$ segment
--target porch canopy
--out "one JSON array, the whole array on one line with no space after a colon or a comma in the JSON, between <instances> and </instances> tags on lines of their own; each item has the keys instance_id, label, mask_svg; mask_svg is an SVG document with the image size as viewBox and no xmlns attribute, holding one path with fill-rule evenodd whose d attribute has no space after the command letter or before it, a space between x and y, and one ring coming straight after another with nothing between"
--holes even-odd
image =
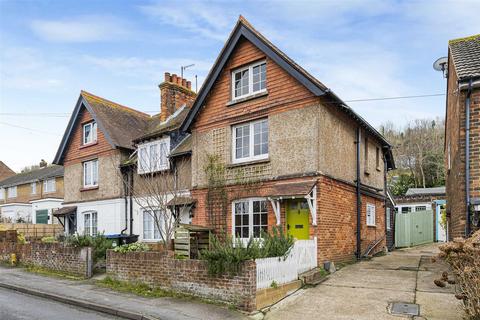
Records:
<instances>
[{"instance_id":1,"label":"porch canopy","mask_svg":"<svg viewBox=\"0 0 480 320\"><path fill-rule=\"evenodd\" d=\"M268 199L271 203L276 217L277 225L281 225L280 216L280 201L285 199L302 198L306 198L312 217L312 224L317 226L317 210L316 201L317 185L316 187L317 179L313 180L310 180L298 182L280 182L275 184L268 189Z\"/></svg>"},{"instance_id":2,"label":"porch canopy","mask_svg":"<svg viewBox=\"0 0 480 320\"><path fill-rule=\"evenodd\" d=\"M65 228L65 224L64 223L60 218L64 217L64 218L69 220L71 224L72 223L75 224L73 217L76 214L77 206L67 206L56 210L52 213L54 217L56 217L62 226Z\"/></svg>"}]
</instances>

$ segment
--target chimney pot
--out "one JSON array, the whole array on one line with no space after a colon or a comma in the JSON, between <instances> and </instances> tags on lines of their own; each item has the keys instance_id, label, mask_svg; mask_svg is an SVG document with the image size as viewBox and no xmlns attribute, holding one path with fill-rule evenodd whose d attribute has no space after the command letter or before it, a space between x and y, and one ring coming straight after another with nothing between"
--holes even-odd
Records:
<instances>
[{"instance_id":1,"label":"chimney pot","mask_svg":"<svg viewBox=\"0 0 480 320\"><path fill-rule=\"evenodd\" d=\"M186 87L189 89L191 89L191 81L186 81Z\"/></svg>"},{"instance_id":2,"label":"chimney pot","mask_svg":"<svg viewBox=\"0 0 480 320\"><path fill-rule=\"evenodd\" d=\"M177 84L181 86L182 82L182 78L181 77L177 77Z\"/></svg>"},{"instance_id":3,"label":"chimney pot","mask_svg":"<svg viewBox=\"0 0 480 320\"><path fill-rule=\"evenodd\" d=\"M170 74L169 72L165 72L164 77L164 81L166 82L170 82L171 80Z\"/></svg>"},{"instance_id":4,"label":"chimney pot","mask_svg":"<svg viewBox=\"0 0 480 320\"><path fill-rule=\"evenodd\" d=\"M177 83L177 75L176 74L172 74L171 78L171 82L176 83Z\"/></svg>"},{"instance_id":5,"label":"chimney pot","mask_svg":"<svg viewBox=\"0 0 480 320\"><path fill-rule=\"evenodd\" d=\"M186 81L187 83L186 79L183 78L182 81L182 86L185 87L186 87Z\"/></svg>"}]
</instances>

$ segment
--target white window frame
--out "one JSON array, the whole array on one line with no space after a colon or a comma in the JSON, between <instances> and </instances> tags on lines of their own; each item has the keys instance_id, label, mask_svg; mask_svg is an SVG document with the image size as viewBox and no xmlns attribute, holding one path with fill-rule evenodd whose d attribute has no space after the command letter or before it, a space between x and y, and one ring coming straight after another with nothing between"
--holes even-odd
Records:
<instances>
[{"instance_id":1,"label":"white window frame","mask_svg":"<svg viewBox=\"0 0 480 320\"><path fill-rule=\"evenodd\" d=\"M262 60L241 68L233 70L231 74L231 93L232 101L238 100L250 96L260 93L266 92L267 91L266 84L267 80L265 78L265 87L266 88L255 91L253 91L253 68L260 65L265 64L265 73L267 73L266 66L266 60ZM235 75L238 73L245 71L246 70L248 70L248 93L239 96L235 96Z\"/></svg>"},{"instance_id":2,"label":"white window frame","mask_svg":"<svg viewBox=\"0 0 480 320\"><path fill-rule=\"evenodd\" d=\"M54 178L50 178L52 179L47 179L43 181L43 189L44 193L51 193L56 191L56 179Z\"/></svg>"},{"instance_id":3,"label":"white window frame","mask_svg":"<svg viewBox=\"0 0 480 320\"><path fill-rule=\"evenodd\" d=\"M31 194L34 195L37 193L36 190L36 182L32 182L31 185Z\"/></svg>"},{"instance_id":4,"label":"white window frame","mask_svg":"<svg viewBox=\"0 0 480 320\"><path fill-rule=\"evenodd\" d=\"M166 170L170 169L170 163L169 159L170 151L170 137L168 136L161 139L156 140L151 142L140 144L137 149L137 172L140 174L149 173ZM156 162L152 157L151 150L152 146L154 149L156 146L159 157ZM142 154L145 150L146 159L142 159ZM164 150L164 158L162 155L162 150Z\"/></svg>"},{"instance_id":5,"label":"white window frame","mask_svg":"<svg viewBox=\"0 0 480 320\"><path fill-rule=\"evenodd\" d=\"M83 187L86 188L98 187L99 176L98 171L99 173L98 163L98 159L94 159L96 160L92 160L83 162ZM90 165L91 168L89 173L90 183L87 184L86 181L87 173L87 169ZM96 174L94 174L94 163L96 163L95 167L96 169ZM96 182L95 180L96 177Z\"/></svg>"},{"instance_id":6,"label":"white window frame","mask_svg":"<svg viewBox=\"0 0 480 320\"><path fill-rule=\"evenodd\" d=\"M448 165L447 169L450 170L451 170L451 146L450 141L448 141L447 150L447 167Z\"/></svg>"},{"instance_id":7,"label":"white window frame","mask_svg":"<svg viewBox=\"0 0 480 320\"><path fill-rule=\"evenodd\" d=\"M258 120L253 121L239 124L232 126L232 163L239 163L259 160L268 159L270 150L269 140L270 138L270 128L268 118L263 118ZM263 122L266 121L268 130L267 133L267 143L268 153L262 154L255 156L254 153L254 124ZM249 133L250 131L249 140L249 157L236 158L236 129L239 127L245 126L249 124Z\"/></svg>"},{"instance_id":8,"label":"white window frame","mask_svg":"<svg viewBox=\"0 0 480 320\"><path fill-rule=\"evenodd\" d=\"M93 143L97 141L97 125L96 121L92 121L83 125L82 136L82 145L87 145ZM87 140L85 135L87 126L88 127L90 127L90 135L87 142L86 140Z\"/></svg>"},{"instance_id":9,"label":"white window frame","mask_svg":"<svg viewBox=\"0 0 480 320\"><path fill-rule=\"evenodd\" d=\"M160 235L160 230L155 222L155 218L152 214L152 210L143 210L142 225L142 234L143 240L148 241L158 241L162 240L161 233ZM148 222L153 224L152 225L147 231L145 227L146 220L147 216ZM160 215L161 211L157 209L158 210L153 210L153 214L156 215ZM148 234L145 233L148 232Z\"/></svg>"},{"instance_id":10,"label":"white window frame","mask_svg":"<svg viewBox=\"0 0 480 320\"><path fill-rule=\"evenodd\" d=\"M8 199L9 198L16 198L17 196L17 186L11 186L13 187L8 187L7 192Z\"/></svg>"},{"instance_id":11,"label":"white window frame","mask_svg":"<svg viewBox=\"0 0 480 320\"><path fill-rule=\"evenodd\" d=\"M376 209L375 204L369 203L367 203L366 208L366 222L367 226L376 226L376 220L375 211Z\"/></svg>"},{"instance_id":12,"label":"white window frame","mask_svg":"<svg viewBox=\"0 0 480 320\"><path fill-rule=\"evenodd\" d=\"M238 239L244 242L248 241L254 235L253 226L254 228L253 219L254 221L253 215L254 217L253 208L253 202L256 201L263 201L265 202L267 217L267 229L268 227L268 202L267 198L257 197L253 198L250 198L240 199L232 202L232 238L234 239ZM249 234L248 238L236 237L235 228L236 227L235 222L235 204L239 203L243 203L241 202L248 202L248 209L249 225L248 223L249 230ZM253 238L256 239L261 239L259 238Z\"/></svg>"},{"instance_id":13,"label":"white window frame","mask_svg":"<svg viewBox=\"0 0 480 320\"><path fill-rule=\"evenodd\" d=\"M386 218L387 230L391 230L391 208L387 207L386 210Z\"/></svg>"},{"instance_id":14,"label":"white window frame","mask_svg":"<svg viewBox=\"0 0 480 320\"><path fill-rule=\"evenodd\" d=\"M5 198L5 188L0 188L0 200L4 200Z\"/></svg>"},{"instance_id":15,"label":"white window frame","mask_svg":"<svg viewBox=\"0 0 480 320\"><path fill-rule=\"evenodd\" d=\"M85 211L87 212L83 212L84 230L84 234L87 235L94 237L98 235L98 215L97 211ZM87 224L87 217L89 218L88 223L88 227Z\"/></svg>"}]
</instances>

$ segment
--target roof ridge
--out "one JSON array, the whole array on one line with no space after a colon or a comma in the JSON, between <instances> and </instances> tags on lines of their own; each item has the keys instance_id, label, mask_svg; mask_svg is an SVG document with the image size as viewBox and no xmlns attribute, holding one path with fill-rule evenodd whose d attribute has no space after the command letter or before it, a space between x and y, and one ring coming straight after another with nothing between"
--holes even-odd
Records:
<instances>
[{"instance_id":1,"label":"roof ridge","mask_svg":"<svg viewBox=\"0 0 480 320\"><path fill-rule=\"evenodd\" d=\"M449 45L451 44L455 44L455 43L467 41L474 40L478 39L480 42L480 34L475 34L477 35L473 35L460 38L453 39L449 40Z\"/></svg>"},{"instance_id":2,"label":"roof ridge","mask_svg":"<svg viewBox=\"0 0 480 320\"><path fill-rule=\"evenodd\" d=\"M106 104L111 104L118 108L123 109L126 111L137 113L139 116L151 118L152 117L148 114L143 112L126 106L104 98L93 94L84 90L81 90L81 95L83 96L84 95L88 96L93 99L102 101L108 103Z\"/></svg>"}]
</instances>

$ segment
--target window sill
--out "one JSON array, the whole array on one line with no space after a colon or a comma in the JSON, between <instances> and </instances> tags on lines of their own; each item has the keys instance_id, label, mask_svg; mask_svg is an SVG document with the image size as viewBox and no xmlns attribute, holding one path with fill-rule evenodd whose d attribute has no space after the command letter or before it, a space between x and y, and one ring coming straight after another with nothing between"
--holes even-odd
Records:
<instances>
[{"instance_id":1,"label":"window sill","mask_svg":"<svg viewBox=\"0 0 480 320\"><path fill-rule=\"evenodd\" d=\"M270 162L270 158L264 158L266 159L261 159L248 161L235 163L228 164L226 167L229 168L241 167L242 166L253 165L257 164L268 163Z\"/></svg>"},{"instance_id":2,"label":"window sill","mask_svg":"<svg viewBox=\"0 0 480 320\"><path fill-rule=\"evenodd\" d=\"M79 147L79 149L81 149L96 145L98 144L98 141L96 141L86 144L84 144Z\"/></svg>"},{"instance_id":3,"label":"window sill","mask_svg":"<svg viewBox=\"0 0 480 320\"><path fill-rule=\"evenodd\" d=\"M95 190L99 189L99 187L97 186L94 186L90 187L84 187L80 189L80 192Z\"/></svg>"},{"instance_id":4,"label":"window sill","mask_svg":"<svg viewBox=\"0 0 480 320\"><path fill-rule=\"evenodd\" d=\"M368 228L376 228L376 225L367 225Z\"/></svg>"},{"instance_id":5,"label":"window sill","mask_svg":"<svg viewBox=\"0 0 480 320\"><path fill-rule=\"evenodd\" d=\"M266 90L261 92L260 92L247 96L229 101L226 105L227 107L231 106L244 102L258 98L263 97L268 95L268 91Z\"/></svg>"}]
</instances>

